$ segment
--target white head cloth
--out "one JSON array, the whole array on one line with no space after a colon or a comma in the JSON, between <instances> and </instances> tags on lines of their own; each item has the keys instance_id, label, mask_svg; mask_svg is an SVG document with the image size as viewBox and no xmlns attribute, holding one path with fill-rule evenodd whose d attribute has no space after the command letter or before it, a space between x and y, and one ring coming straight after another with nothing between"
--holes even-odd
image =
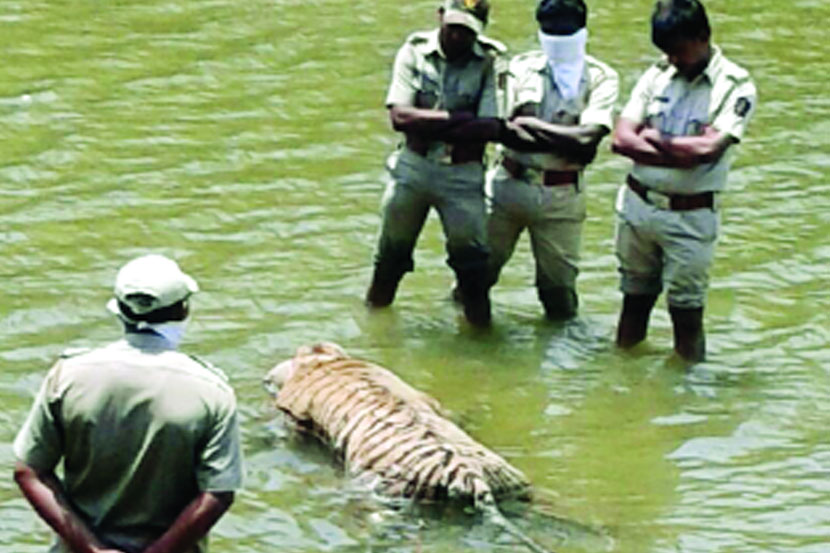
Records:
<instances>
[{"instance_id":1,"label":"white head cloth","mask_svg":"<svg viewBox=\"0 0 830 553\"><path fill-rule=\"evenodd\" d=\"M553 35L545 34L540 30L538 34L539 40L553 74L554 81L563 99L569 100L574 98L578 95L579 85L583 75L585 60L585 53L588 34L585 27L570 35Z\"/></svg>"}]
</instances>

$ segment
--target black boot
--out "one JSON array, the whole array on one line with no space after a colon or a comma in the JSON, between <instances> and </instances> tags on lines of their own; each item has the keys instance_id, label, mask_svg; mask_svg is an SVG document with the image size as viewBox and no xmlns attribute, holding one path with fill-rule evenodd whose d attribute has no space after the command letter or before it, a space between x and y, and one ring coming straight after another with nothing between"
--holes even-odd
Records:
<instances>
[{"instance_id":1,"label":"black boot","mask_svg":"<svg viewBox=\"0 0 830 553\"><path fill-rule=\"evenodd\" d=\"M657 295L633 295L625 294L623 304L618 324L616 342L618 347L625 348L630 348L644 340L647 334L647 330L651 311L657 299Z\"/></svg>"},{"instance_id":2,"label":"black boot","mask_svg":"<svg viewBox=\"0 0 830 553\"><path fill-rule=\"evenodd\" d=\"M578 307L578 297L576 291L570 287L554 287L542 289L537 289L538 296L544 308L546 316L549 320L556 321L561 321L569 319L576 316Z\"/></svg>"},{"instance_id":3,"label":"black boot","mask_svg":"<svg viewBox=\"0 0 830 553\"><path fill-rule=\"evenodd\" d=\"M463 306L465 316L469 323L477 327L485 328L490 326L491 322L491 305L488 292L484 292L480 294L472 294L464 298Z\"/></svg>"},{"instance_id":4,"label":"black boot","mask_svg":"<svg viewBox=\"0 0 830 553\"><path fill-rule=\"evenodd\" d=\"M489 298L490 281L487 261L489 253L485 247L479 246L470 246L463 248L449 250L448 264L455 271L458 292L465 316L472 326L487 327L491 324L491 306Z\"/></svg>"},{"instance_id":5,"label":"black boot","mask_svg":"<svg viewBox=\"0 0 830 553\"><path fill-rule=\"evenodd\" d=\"M369 288L366 293L365 302L369 307L376 308L389 306L394 300L399 283L403 275L401 274L391 274L381 271L376 268Z\"/></svg>"},{"instance_id":6,"label":"black boot","mask_svg":"<svg viewBox=\"0 0 830 553\"><path fill-rule=\"evenodd\" d=\"M458 297L463 308L466 319L474 326L479 327L488 327L491 323L491 305L489 297L489 288L481 272L464 271L457 274L458 282L456 288Z\"/></svg>"},{"instance_id":7,"label":"black boot","mask_svg":"<svg viewBox=\"0 0 830 553\"><path fill-rule=\"evenodd\" d=\"M669 306L669 312L673 323L674 343L675 352L686 361L695 362L703 361L705 357L705 338L703 324L703 308L679 308Z\"/></svg>"}]
</instances>

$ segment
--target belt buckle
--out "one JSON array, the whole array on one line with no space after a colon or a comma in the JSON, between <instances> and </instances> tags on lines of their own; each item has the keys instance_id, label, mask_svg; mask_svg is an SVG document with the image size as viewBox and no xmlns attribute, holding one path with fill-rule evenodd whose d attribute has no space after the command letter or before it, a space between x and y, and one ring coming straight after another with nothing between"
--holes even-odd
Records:
<instances>
[{"instance_id":1,"label":"belt buckle","mask_svg":"<svg viewBox=\"0 0 830 553\"><path fill-rule=\"evenodd\" d=\"M653 190L646 190L646 197L647 201L659 209L668 210L671 208L670 197L666 195Z\"/></svg>"}]
</instances>

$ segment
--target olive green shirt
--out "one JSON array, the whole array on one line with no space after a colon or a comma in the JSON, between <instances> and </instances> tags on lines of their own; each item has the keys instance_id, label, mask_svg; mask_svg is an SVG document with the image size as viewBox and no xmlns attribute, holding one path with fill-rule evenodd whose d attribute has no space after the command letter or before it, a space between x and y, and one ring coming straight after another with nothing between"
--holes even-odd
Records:
<instances>
[{"instance_id":1,"label":"olive green shirt","mask_svg":"<svg viewBox=\"0 0 830 553\"><path fill-rule=\"evenodd\" d=\"M699 135L706 124L740 141L754 112L757 101L757 91L747 71L724 57L720 49L713 45L711 59L702 73L690 81L678 72L666 59L650 67L636 84L630 99L621 113L622 118L655 128L667 135L680 136ZM661 167L635 163L631 174L646 185L660 192L685 194L709 191L722 191L725 187L734 148L730 147L718 160L688 168Z\"/></svg>"},{"instance_id":2,"label":"olive green shirt","mask_svg":"<svg viewBox=\"0 0 830 553\"><path fill-rule=\"evenodd\" d=\"M13 444L18 459L38 471L53 471L63 459L63 486L74 508L102 541L129 552L140 551L166 531L186 506L202 491L233 491L241 486L242 459L234 393L222 372L187 355L166 348L159 337L149 334L127 334L126 339L96 350L61 358L48 373L27 419ZM189 553L205 553L207 540L203 541ZM59 541L50 551L65 551Z\"/></svg>"}]
</instances>

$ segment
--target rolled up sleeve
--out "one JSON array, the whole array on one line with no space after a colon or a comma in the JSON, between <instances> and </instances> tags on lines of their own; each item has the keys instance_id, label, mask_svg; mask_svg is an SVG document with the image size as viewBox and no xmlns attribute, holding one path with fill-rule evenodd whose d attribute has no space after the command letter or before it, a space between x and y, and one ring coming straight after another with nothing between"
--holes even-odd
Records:
<instances>
[{"instance_id":1,"label":"rolled up sleeve","mask_svg":"<svg viewBox=\"0 0 830 553\"><path fill-rule=\"evenodd\" d=\"M57 366L49 372L37 395L33 405L21 429L18 433L13 444L13 451L17 459L36 470L43 471L53 471L63 455L63 436L60 425L60 397L56 390L57 386Z\"/></svg>"},{"instance_id":2,"label":"rolled up sleeve","mask_svg":"<svg viewBox=\"0 0 830 553\"><path fill-rule=\"evenodd\" d=\"M239 426L235 398L218 413L212 422L206 444L200 455L196 473L197 482L200 490L216 492L238 490L242 484L242 457Z\"/></svg>"}]
</instances>

